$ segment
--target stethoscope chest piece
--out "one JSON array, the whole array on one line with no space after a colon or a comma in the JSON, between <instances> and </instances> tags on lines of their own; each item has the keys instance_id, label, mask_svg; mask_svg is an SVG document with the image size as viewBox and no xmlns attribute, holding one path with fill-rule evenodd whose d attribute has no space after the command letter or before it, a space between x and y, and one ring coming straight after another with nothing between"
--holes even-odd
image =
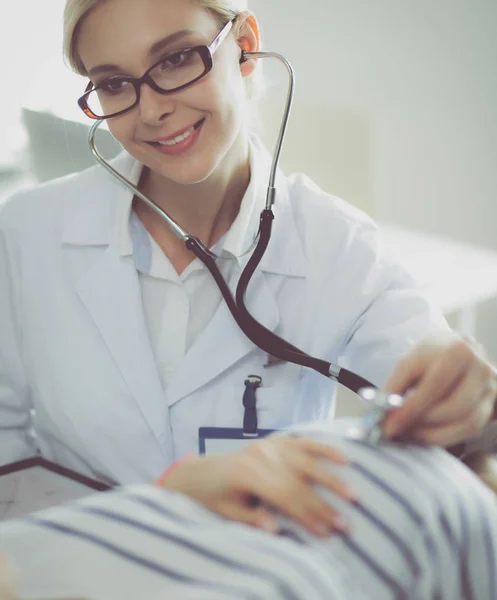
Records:
<instances>
[{"instance_id":1,"label":"stethoscope chest piece","mask_svg":"<svg viewBox=\"0 0 497 600\"><path fill-rule=\"evenodd\" d=\"M367 442L372 444L376 444L383 440L383 425L387 416L391 410L401 407L405 403L405 398L399 395L385 392L372 387L362 388L357 392L359 396L365 403L369 409L364 415L361 420L363 434L362 439Z\"/></svg>"}]
</instances>

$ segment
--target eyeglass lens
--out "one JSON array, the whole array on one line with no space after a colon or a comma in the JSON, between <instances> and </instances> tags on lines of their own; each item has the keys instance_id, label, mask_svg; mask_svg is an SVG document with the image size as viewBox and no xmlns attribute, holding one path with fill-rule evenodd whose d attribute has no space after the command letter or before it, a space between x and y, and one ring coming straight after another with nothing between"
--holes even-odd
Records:
<instances>
[{"instance_id":1,"label":"eyeglass lens","mask_svg":"<svg viewBox=\"0 0 497 600\"><path fill-rule=\"evenodd\" d=\"M156 85L164 91L171 91L189 84L202 76L206 70L204 62L199 52L195 48L173 53L163 59L149 71L149 75ZM132 83L124 77L115 76L109 78L98 84L97 89L92 91L87 97L87 103L91 111L100 118L123 111L134 105L137 99L137 91Z\"/></svg>"}]
</instances>

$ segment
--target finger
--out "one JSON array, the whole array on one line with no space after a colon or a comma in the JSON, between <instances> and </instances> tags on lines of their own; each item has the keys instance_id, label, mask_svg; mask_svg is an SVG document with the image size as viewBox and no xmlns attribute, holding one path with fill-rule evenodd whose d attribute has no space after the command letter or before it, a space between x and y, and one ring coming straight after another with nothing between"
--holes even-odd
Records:
<instances>
[{"instance_id":1,"label":"finger","mask_svg":"<svg viewBox=\"0 0 497 600\"><path fill-rule=\"evenodd\" d=\"M447 447L459 443L476 436L488 421L493 409L493 398L489 396L474 409L457 421L443 425L427 426L421 425L413 430L411 434L413 438L426 444Z\"/></svg>"},{"instance_id":2,"label":"finger","mask_svg":"<svg viewBox=\"0 0 497 600\"><path fill-rule=\"evenodd\" d=\"M323 458L328 459L337 464L348 464L350 461L348 457L341 451L328 444L316 442L312 440L304 438L299 438L297 439L293 438L297 443L298 447L316 458Z\"/></svg>"},{"instance_id":3,"label":"finger","mask_svg":"<svg viewBox=\"0 0 497 600\"><path fill-rule=\"evenodd\" d=\"M351 502L358 502L357 496L346 482L335 475L321 462L313 458L306 456L301 456L296 461L296 467L299 473L309 481L314 484L320 485L343 498L345 500Z\"/></svg>"},{"instance_id":4,"label":"finger","mask_svg":"<svg viewBox=\"0 0 497 600\"><path fill-rule=\"evenodd\" d=\"M279 527L277 516L268 510L262 507L252 508L242 502L226 502L219 506L220 512L218 513L230 520L240 522L255 528L261 529L269 533L278 533Z\"/></svg>"},{"instance_id":5,"label":"finger","mask_svg":"<svg viewBox=\"0 0 497 600\"><path fill-rule=\"evenodd\" d=\"M328 446L303 439L287 438L279 438L251 445L243 451L243 478L241 468L235 475L236 483L235 488L247 495L253 494L266 504L290 518L297 521L317 535L324 535L334 528L344 532L346 527L337 512L321 497L298 467L305 458L310 459L309 453L314 452L336 460L337 452Z\"/></svg>"},{"instance_id":6,"label":"finger","mask_svg":"<svg viewBox=\"0 0 497 600\"><path fill-rule=\"evenodd\" d=\"M334 529L345 531L346 527L342 519L336 510L319 495L318 491L313 488L294 467L276 473L272 470L265 471L262 466L258 471L258 476L246 484L250 494L257 496L265 504L289 518L296 521L314 534L320 536L328 535Z\"/></svg>"},{"instance_id":7,"label":"finger","mask_svg":"<svg viewBox=\"0 0 497 600\"><path fill-rule=\"evenodd\" d=\"M336 509L320 495L316 488L310 484L296 480L291 487L291 496L280 496L278 499L281 512L302 525L309 531L314 534L321 537L326 537L334 530L342 532L348 531L348 525ZM293 501L288 502L288 497L293 498Z\"/></svg>"},{"instance_id":8,"label":"finger","mask_svg":"<svg viewBox=\"0 0 497 600\"><path fill-rule=\"evenodd\" d=\"M405 395L409 389L418 384L425 371L425 362L420 354L410 354L399 362L396 368L384 386L386 392L394 394Z\"/></svg>"},{"instance_id":9,"label":"finger","mask_svg":"<svg viewBox=\"0 0 497 600\"><path fill-rule=\"evenodd\" d=\"M433 339L427 340L416 347L401 360L392 374L387 381L384 387L385 391L396 394L403 395L411 388L417 385L417 384L424 375L427 365L430 363L433 356L439 356L444 349L449 347L450 343L455 344L455 338L453 332L444 332L444 334L440 335ZM463 344L469 346L469 343L462 341Z\"/></svg>"},{"instance_id":10,"label":"finger","mask_svg":"<svg viewBox=\"0 0 497 600\"><path fill-rule=\"evenodd\" d=\"M428 406L435 404L449 395L457 383L464 375L475 359L474 355L468 345L464 342L456 342L428 367L407 401L402 407L391 412L386 421L385 430L387 437L391 437L420 422Z\"/></svg>"},{"instance_id":11,"label":"finger","mask_svg":"<svg viewBox=\"0 0 497 600\"><path fill-rule=\"evenodd\" d=\"M424 415L420 425L427 426L439 425L463 419L475 407L488 396L495 394L495 386L492 379L488 377L489 366L479 363L474 365L466 376L448 397L448 398L438 405L434 406Z\"/></svg>"}]
</instances>

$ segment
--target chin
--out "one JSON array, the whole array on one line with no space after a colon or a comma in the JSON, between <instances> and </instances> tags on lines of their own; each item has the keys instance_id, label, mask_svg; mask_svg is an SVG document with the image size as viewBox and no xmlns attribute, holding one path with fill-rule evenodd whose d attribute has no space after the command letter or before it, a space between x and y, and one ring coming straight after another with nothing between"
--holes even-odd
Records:
<instances>
[{"instance_id":1,"label":"chin","mask_svg":"<svg viewBox=\"0 0 497 600\"><path fill-rule=\"evenodd\" d=\"M192 185L201 183L207 180L216 169L217 165L214 161L208 160L197 160L195 158L189 161L178 161L177 165L165 164L161 164L156 162L145 165L156 174L172 182L183 185Z\"/></svg>"},{"instance_id":2,"label":"chin","mask_svg":"<svg viewBox=\"0 0 497 600\"><path fill-rule=\"evenodd\" d=\"M199 149L188 154L175 157L167 156L155 155L155 151L149 152L143 152L142 148L138 149L129 147L127 150L131 155L154 173L174 183L188 185L196 184L206 181L218 168L222 160L222 153L215 152L211 150Z\"/></svg>"}]
</instances>

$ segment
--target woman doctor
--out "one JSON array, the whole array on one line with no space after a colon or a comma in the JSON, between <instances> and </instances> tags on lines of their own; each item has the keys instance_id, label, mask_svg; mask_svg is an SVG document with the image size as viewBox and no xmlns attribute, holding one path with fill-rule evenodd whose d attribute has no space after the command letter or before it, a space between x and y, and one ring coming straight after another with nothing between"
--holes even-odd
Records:
<instances>
[{"instance_id":1,"label":"woman doctor","mask_svg":"<svg viewBox=\"0 0 497 600\"><path fill-rule=\"evenodd\" d=\"M45 457L87 475L122 484L156 479L173 461L198 450L199 427L240 427L243 419L242 399L248 374L256 374L263 380L256 393L259 428L275 429L300 422L327 418L333 405L334 383L298 366L274 361L245 337L232 318L210 274L161 219L100 166L16 195L0 209L0 463L10 462L41 452ZM244 254L256 234L271 157L250 130L250 81L258 66L255 60L240 61L242 51L257 51L260 41L257 21L240 0L67 0L65 15L65 49L72 68L91 80L92 97L106 114L134 88L129 79L150 75L138 84L139 95L108 120L108 127L124 149L113 165L184 228L218 253L220 270L233 289L247 258ZM356 209L318 189L307 177L278 175L273 234L268 250L250 285L246 301L250 312L263 324L308 353L343 365L391 392L412 392L409 401L386 423L389 436L406 432L424 443L449 446L477 433L491 419L497 389L491 368L478 348L451 333L441 315L428 305L409 276L379 250L375 225ZM322 470L318 459L347 460L333 449L300 440L264 440L233 456L196 458L174 469L166 484L195 498L228 517L260 525L266 516L249 501L255 495L318 532L340 526L340 519L313 494L311 482L321 483L352 500L354 492ZM195 82L163 95L152 85L189 60L186 48L209 46L232 19L234 26L212 55L212 69ZM57 93L49 81L46 93Z\"/></svg>"}]
</instances>

